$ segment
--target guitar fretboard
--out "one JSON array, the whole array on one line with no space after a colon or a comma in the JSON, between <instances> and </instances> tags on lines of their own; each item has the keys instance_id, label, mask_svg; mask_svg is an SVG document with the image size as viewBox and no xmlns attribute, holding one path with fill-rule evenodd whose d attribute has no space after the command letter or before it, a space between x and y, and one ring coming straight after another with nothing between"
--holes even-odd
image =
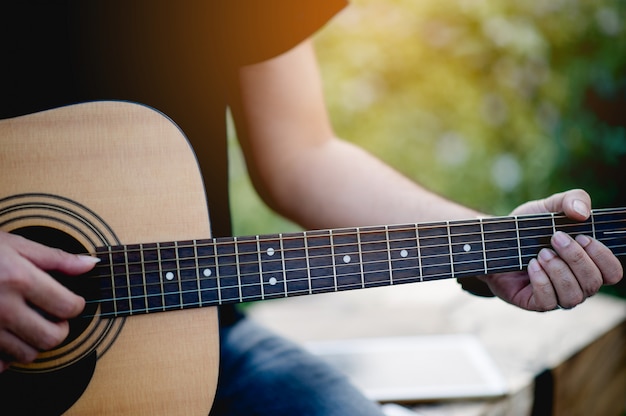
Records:
<instances>
[{"instance_id":1,"label":"guitar fretboard","mask_svg":"<svg viewBox=\"0 0 626 416\"><path fill-rule=\"evenodd\" d=\"M622 209L594 210L587 222L573 222L558 213L417 224L307 231L295 233L102 247L96 251L102 261L96 267L94 276L101 280L101 303L103 316L120 316L322 293L522 270L541 248L549 246L550 237L558 230L574 235L583 234L599 239L617 255L626 255L626 210Z\"/></svg>"}]
</instances>

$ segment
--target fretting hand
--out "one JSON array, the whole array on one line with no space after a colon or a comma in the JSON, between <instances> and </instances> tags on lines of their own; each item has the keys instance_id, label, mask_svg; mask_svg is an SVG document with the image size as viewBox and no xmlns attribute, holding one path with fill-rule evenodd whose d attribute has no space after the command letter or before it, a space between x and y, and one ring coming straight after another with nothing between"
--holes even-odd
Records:
<instances>
[{"instance_id":1,"label":"fretting hand","mask_svg":"<svg viewBox=\"0 0 626 416\"><path fill-rule=\"evenodd\" d=\"M536 311L547 311L559 308L572 308L581 303L587 298L597 293L602 285L612 285L620 281L623 275L623 270L619 261L605 245L589 236L583 235L571 236L562 232L556 232L551 239L552 248L545 248L540 251L537 257L529 262L527 272L517 272L489 275L480 278L488 284L493 293L504 300L521 308ZM545 199L528 202L513 210L512 215L554 212L562 212L570 219L584 221L589 217L591 208L591 197L583 190L573 190L563 193L555 194Z\"/></svg>"}]
</instances>

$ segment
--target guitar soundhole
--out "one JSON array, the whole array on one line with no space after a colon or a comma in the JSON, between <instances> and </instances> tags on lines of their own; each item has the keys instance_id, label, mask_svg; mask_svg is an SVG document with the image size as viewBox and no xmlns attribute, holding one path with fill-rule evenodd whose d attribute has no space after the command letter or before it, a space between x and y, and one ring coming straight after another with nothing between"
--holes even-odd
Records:
<instances>
[{"instance_id":1,"label":"guitar soundhole","mask_svg":"<svg viewBox=\"0 0 626 416\"><path fill-rule=\"evenodd\" d=\"M94 279L90 279L86 276L67 276L57 272L51 271L50 275L74 292L84 297L87 302L85 309L81 315L77 318L70 320L70 332L67 338L58 348L60 348L72 342L84 332L89 326L98 308L98 304L95 300L99 298L99 289L98 282ZM11 232L17 234L29 239L51 247L59 248L74 254L86 253L87 249L73 237L66 233L56 229L48 227L36 226L22 227ZM49 319L54 320L54 317L49 316L40 310L40 312Z\"/></svg>"}]
</instances>

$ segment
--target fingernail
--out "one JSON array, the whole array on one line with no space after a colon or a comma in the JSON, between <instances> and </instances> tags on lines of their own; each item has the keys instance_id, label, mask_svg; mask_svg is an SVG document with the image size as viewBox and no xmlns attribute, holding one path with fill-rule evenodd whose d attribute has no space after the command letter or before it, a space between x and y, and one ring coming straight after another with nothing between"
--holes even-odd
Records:
<instances>
[{"instance_id":1,"label":"fingernail","mask_svg":"<svg viewBox=\"0 0 626 416\"><path fill-rule=\"evenodd\" d=\"M561 248L563 248L567 247L571 243L571 239L568 235L561 231L558 231L554 234L553 239L553 243L557 246Z\"/></svg>"},{"instance_id":2,"label":"fingernail","mask_svg":"<svg viewBox=\"0 0 626 416\"><path fill-rule=\"evenodd\" d=\"M531 259L528 265L528 269L534 272L538 272L541 271L541 267L536 259Z\"/></svg>"},{"instance_id":3,"label":"fingernail","mask_svg":"<svg viewBox=\"0 0 626 416\"><path fill-rule=\"evenodd\" d=\"M556 255L552 250L543 248L539 253L539 258L540 258L545 261L549 261L556 257Z\"/></svg>"},{"instance_id":4,"label":"fingernail","mask_svg":"<svg viewBox=\"0 0 626 416\"><path fill-rule=\"evenodd\" d=\"M589 216L589 211L585 203L580 200L575 200L573 204L573 207L576 212L585 217L585 218Z\"/></svg>"},{"instance_id":5,"label":"fingernail","mask_svg":"<svg viewBox=\"0 0 626 416\"><path fill-rule=\"evenodd\" d=\"M575 239L583 248L587 247L591 242L591 238L585 235L577 235Z\"/></svg>"},{"instance_id":6,"label":"fingernail","mask_svg":"<svg viewBox=\"0 0 626 416\"><path fill-rule=\"evenodd\" d=\"M92 256L86 255L78 255L79 258L83 261L95 264L99 263L101 260L100 258Z\"/></svg>"}]
</instances>

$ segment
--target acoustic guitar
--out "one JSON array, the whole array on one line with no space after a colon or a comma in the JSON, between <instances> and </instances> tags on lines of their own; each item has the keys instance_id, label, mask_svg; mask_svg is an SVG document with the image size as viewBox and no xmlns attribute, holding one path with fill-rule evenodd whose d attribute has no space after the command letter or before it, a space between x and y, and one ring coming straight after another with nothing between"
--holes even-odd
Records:
<instances>
[{"instance_id":1,"label":"acoustic guitar","mask_svg":"<svg viewBox=\"0 0 626 416\"><path fill-rule=\"evenodd\" d=\"M102 259L92 272L80 277L54 276L88 300L84 313L70 323L70 335L60 347L41 353L32 365L15 364L0 376L3 414L48 415L144 415L208 415L217 383L218 355L218 330L216 306L226 304L520 270L537 254L556 230L596 237L619 255L626 254L626 209L594 210L588 221L576 224L560 214L548 214L339 229L247 237L211 238L209 218L203 186L193 151L178 127L164 115L143 105L124 102L91 102L0 121L0 178L0 228L75 253L90 253Z\"/></svg>"}]
</instances>

